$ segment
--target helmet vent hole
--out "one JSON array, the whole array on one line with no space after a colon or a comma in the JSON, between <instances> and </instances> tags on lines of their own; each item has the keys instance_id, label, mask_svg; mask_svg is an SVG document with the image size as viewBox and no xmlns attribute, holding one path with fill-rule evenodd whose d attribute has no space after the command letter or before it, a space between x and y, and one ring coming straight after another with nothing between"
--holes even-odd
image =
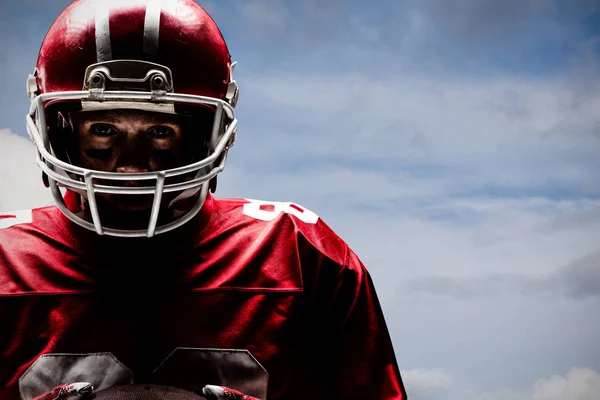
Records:
<instances>
[{"instance_id":1,"label":"helmet vent hole","mask_svg":"<svg viewBox=\"0 0 600 400\"><path fill-rule=\"evenodd\" d=\"M160 76L155 76L153 79L153 84L160 87L164 85L164 79Z\"/></svg>"},{"instance_id":2,"label":"helmet vent hole","mask_svg":"<svg viewBox=\"0 0 600 400\"><path fill-rule=\"evenodd\" d=\"M98 74L96 74L92 76L91 80L93 84L100 84L102 81L102 77Z\"/></svg>"}]
</instances>

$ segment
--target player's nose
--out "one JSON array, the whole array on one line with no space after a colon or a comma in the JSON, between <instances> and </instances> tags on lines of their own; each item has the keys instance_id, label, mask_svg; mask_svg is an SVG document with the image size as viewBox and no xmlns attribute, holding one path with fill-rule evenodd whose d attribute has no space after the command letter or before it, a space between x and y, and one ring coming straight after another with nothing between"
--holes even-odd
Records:
<instances>
[{"instance_id":1,"label":"player's nose","mask_svg":"<svg viewBox=\"0 0 600 400\"><path fill-rule=\"evenodd\" d=\"M134 165L124 165L116 168L116 172L121 173L142 173L147 172L150 170L147 168ZM145 186L148 182L148 180L129 180L121 182L122 186L129 187L136 187Z\"/></svg>"},{"instance_id":2,"label":"player's nose","mask_svg":"<svg viewBox=\"0 0 600 400\"><path fill-rule=\"evenodd\" d=\"M150 170L146 167L144 167L133 165L124 165L116 168L117 173L142 173L147 172Z\"/></svg>"}]
</instances>

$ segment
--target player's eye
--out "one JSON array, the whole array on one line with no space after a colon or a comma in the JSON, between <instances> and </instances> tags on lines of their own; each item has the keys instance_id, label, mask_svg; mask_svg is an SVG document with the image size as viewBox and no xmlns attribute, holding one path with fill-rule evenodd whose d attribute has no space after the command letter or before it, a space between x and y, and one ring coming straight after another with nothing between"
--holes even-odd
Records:
<instances>
[{"instance_id":1,"label":"player's eye","mask_svg":"<svg viewBox=\"0 0 600 400\"><path fill-rule=\"evenodd\" d=\"M117 131L112 125L106 124L93 124L90 130L94 135L103 137L107 137L115 135Z\"/></svg>"},{"instance_id":2,"label":"player's eye","mask_svg":"<svg viewBox=\"0 0 600 400\"><path fill-rule=\"evenodd\" d=\"M165 139L171 137L174 133L173 129L167 126L162 125L158 125L153 127L148 130L148 134L153 138L161 139Z\"/></svg>"}]
</instances>

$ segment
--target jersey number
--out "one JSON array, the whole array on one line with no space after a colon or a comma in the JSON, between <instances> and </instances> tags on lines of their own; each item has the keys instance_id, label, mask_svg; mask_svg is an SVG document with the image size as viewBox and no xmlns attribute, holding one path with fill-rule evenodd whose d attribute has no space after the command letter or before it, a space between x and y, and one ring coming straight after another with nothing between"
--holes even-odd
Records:
<instances>
[{"instance_id":1,"label":"jersey number","mask_svg":"<svg viewBox=\"0 0 600 400\"><path fill-rule=\"evenodd\" d=\"M263 221L270 221L278 217L283 212L293 215L305 223L316 224L319 218L315 213L296 204L288 202L277 202L257 200L249 199L245 199L250 202L243 205L243 213L248 216Z\"/></svg>"}]
</instances>

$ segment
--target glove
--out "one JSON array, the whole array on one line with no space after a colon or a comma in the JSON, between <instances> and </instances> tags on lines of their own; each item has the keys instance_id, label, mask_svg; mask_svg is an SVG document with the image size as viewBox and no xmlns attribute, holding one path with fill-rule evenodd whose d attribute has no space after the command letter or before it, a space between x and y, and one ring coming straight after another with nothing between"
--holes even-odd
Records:
<instances>
[{"instance_id":1,"label":"glove","mask_svg":"<svg viewBox=\"0 0 600 400\"><path fill-rule=\"evenodd\" d=\"M259 399L242 393L236 390L221 386L210 385L206 385L202 390L203 395L208 399L213 400L259 400Z\"/></svg>"},{"instance_id":2,"label":"glove","mask_svg":"<svg viewBox=\"0 0 600 400\"><path fill-rule=\"evenodd\" d=\"M94 388L92 384L87 382L76 382L57 386L50 391L36 397L31 400L66 400L72 398L78 398L79 394L83 396L94 393ZM236 390L221 386L207 385L202 390L203 396L210 400L260 400L260 399L244 394Z\"/></svg>"},{"instance_id":3,"label":"glove","mask_svg":"<svg viewBox=\"0 0 600 400\"><path fill-rule=\"evenodd\" d=\"M31 400L61 400L78 395L89 394L93 392L93 384L86 382L77 382L73 383L64 384L57 386L50 391L36 397Z\"/></svg>"}]
</instances>

